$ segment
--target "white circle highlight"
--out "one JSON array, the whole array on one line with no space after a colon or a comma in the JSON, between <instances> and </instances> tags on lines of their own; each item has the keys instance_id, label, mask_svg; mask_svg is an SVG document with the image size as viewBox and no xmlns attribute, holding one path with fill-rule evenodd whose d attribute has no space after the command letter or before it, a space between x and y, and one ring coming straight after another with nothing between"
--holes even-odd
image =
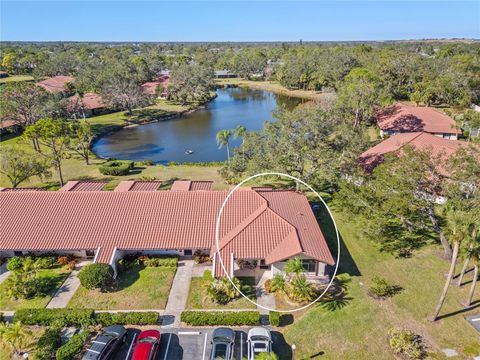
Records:
<instances>
[{"instance_id":1,"label":"white circle highlight","mask_svg":"<svg viewBox=\"0 0 480 360\"><path fill-rule=\"evenodd\" d=\"M277 172L265 172L263 173L255 174L243 180L231 190L223 202L216 220L215 236L216 246L216 253L217 255L224 273L236 290L245 298L250 302L260 308L270 311L275 311L281 313L290 313L303 310L311 306L320 300L332 285L338 270L340 255L340 239L337 226L332 214L326 203L321 197L311 186L300 179L291 175ZM308 304L291 310L282 310L272 309L266 306L261 305L247 297L233 282L226 269L219 250L219 229L220 221L224 208L232 194L241 186L245 183L253 179L263 176L273 176L283 176L299 182L305 186L317 196L325 206L333 222L337 238L337 257L335 263L335 269L330 281L324 291L314 300Z\"/></svg>"}]
</instances>

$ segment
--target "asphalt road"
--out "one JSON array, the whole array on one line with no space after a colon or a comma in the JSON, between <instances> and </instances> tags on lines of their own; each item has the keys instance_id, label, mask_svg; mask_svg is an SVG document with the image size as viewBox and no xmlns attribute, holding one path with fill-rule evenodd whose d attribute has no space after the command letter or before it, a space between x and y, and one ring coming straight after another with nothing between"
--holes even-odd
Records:
<instances>
[{"instance_id":1,"label":"asphalt road","mask_svg":"<svg viewBox=\"0 0 480 360\"><path fill-rule=\"evenodd\" d=\"M210 360L211 343L213 328L192 329L160 329L161 333L160 350L156 360ZM132 343L140 331L137 329L128 329L126 341L113 355L110 359L115 360L129 360L133 351ZM243 329L235 329L235 342L234 359L239 360L247 356L247 348L246 344L248 328ZM273 344L273 349L281 359L291 359L290 346L286 344L281 334L277 332L272 332Z\"/></svg>"}]
</instances>

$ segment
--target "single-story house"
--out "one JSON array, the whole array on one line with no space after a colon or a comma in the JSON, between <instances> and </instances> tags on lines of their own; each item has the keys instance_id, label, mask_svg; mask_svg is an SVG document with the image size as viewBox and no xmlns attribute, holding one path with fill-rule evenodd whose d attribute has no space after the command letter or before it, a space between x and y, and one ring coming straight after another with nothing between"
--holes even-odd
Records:
<instances>
[{"instance_id":1,"label":"single-story house","mask_svg":"<svg viewBox=\"0 0 480 360\"><path fill-rule=\"evenodd\" d=\"M386 135L390 136L401 133L426 132L446 139L457 140L461 132L456 126L455 121L450 117L434 108L426 107L409 106L401 103L398 103L377 112L376 117L377 123L380 129L380 134L382 138Z\"/></svg>"},{"instance_id":2,"label":"single-story house","mask_svg":"<svg viewBox=\"0 0 480 360\"><path fill-rule=\"evenodd\" d=\"M70 76L65 76L59 75L61 76L57 76L51 77L37 83L38 86L40 86L50 93L56 93L67 92L67 90L65 86L69 83L73 83L76 79Z\"/></svg>"},{"instance_id":3,"label":"single-story house","mask_svg":"<svg viewBox=\"0 0 480 360\"><path fill-rule=\"evenodd\" d=\"M0 134L11 131L12 132L17 132L19 127L21 126L20 122L17 120L11 120L13 119L6 120L0 119Z\"/></svg>"},{"instance_id":4,"label":"single-story house","mask_svg":"<svg viewBox=\"0 0 480 360\"><path fill-rule=\"evenodd\" d=\"M416 149L430 152L434 158L438 156L445 159L439 166L438 170L448 176L448 170L446 167L446 159L457 151L461 146L468 146L468 143L455 140L449 140L424 132L412 132L410 133L402 133L392 136L366 151L359 156L359 163L367 172L371 172L375 167L383 162L385 154L400 152L404 146L409 145Z\"/></svg>"},{"instance_id":5,"label":"single-story house","mask_svg":"<svg viewBox=\"0 0 480 360\"><path fill-rule=\"evenodd\" d=\"M214 74L215 78L235 78L239 77L238 74L231 72L228 70L216 70L218 71L214 71Z\"/></svg>"},{"instance_id":6,"label":"single-story house","mask_svg":"<svg viewBox=\"0 0 480 360\"><path fill-rule=\"evenodd\" d=\"M104 102L100 95L93 93L85 93L82 98L76 95L71 96L69 99L72 109L79 109L85 113L84 115L87 117L101 113L105 108Z\"/></svg>"},{"instance_id":7,"label":"single-story house","mask_svg":"<svg viewBox=\"0 0 480 360\"><path fill-rule=\"evenodd\" d=\"M147 82L141 85L145 93L151 95L156 95L157 93L157 88L160 86L164 87L162 93L158 95L160 96L158 97L163 98L166 96L167 92L167 88L170 82L170 78L169 75L160 75L157 80L153 81Z\"/></svg>"},{"instance_id":8,"label":"single-story house","mask_svg":"<svg viewBox=\"0 0 480 360\"><path fill-rule=\"evenodd\" d=\"M174 254L188 257L198 251L212 256L212 271L218 278L224 275L219 259L219 253L230 276L256 275L259 271L268 277L282 271L288 259L296 257L302 258L307 277L313 281L325 279L327 275L326 267L335 263L309 202L304 194L291 190L275 190L268 188L241 188L233 193L225 207L219 225L219 248L216 247L215 236L216 219L229 191L212 191L206 182L189 181L172 185L172 190L158 191L159 183L130 181L126 184L120 183L114 191L102 191L98 184L88 184L78 191L79 182L68 184L60 191L0 191L0 255L6 257L32 252L46 252L67 253L94 258L94 262L109 263L116 269L117 260L128 254L134 253L149 254Z\"/></svg>"}]
</instances>

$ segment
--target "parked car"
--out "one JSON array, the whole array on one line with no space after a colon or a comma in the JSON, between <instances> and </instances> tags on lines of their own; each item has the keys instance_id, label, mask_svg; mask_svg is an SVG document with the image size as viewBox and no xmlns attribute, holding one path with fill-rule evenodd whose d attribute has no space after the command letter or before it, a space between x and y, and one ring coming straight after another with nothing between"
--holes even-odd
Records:
<instances>
[{"instance_id":1,"label":"parked car","mask_svg":"<svg viewBox=\"0 0 480 360\"><path fill-rule=\"evenodd\" d=\"M229 360L233 359L234 347L235 338L235 334L233 330L228 328L218 328L214 330L212 337L212 350L210 360Z\"/></svg>"},{"instance_id":2,"label":"parked car","mask_svg":"<svg viewBox=\"0 0 480 360\"><path fill-rule=\"evenodd\" d=\"M248 353L248 360L254 360L257 355L265 352L270 353L272 350L272 340L270 331L268 329L261 327L256 327L249 330L247 339Z\"/></svg>"},{"instance_id":3,"label":"parked car","mask_svg":"<svg viewBox=\"0 0 480 360\"><path fill-rule=\"evenodd\" d=\"M159 348L160 338L160 332L157 330L147 330L143 331L139 334L134 346L134 352L133 350L132 360L151 360L156 359Z\"/></svg>"},{"instance_id":4,"label":"parked car","mask_svg":"<svg viewBox=\"0 0 480 360\"><path fill-rule=\"evenodd\" d=\"M92 343L91 347L87 350L82 359L83 360L106 360L113 354L114 350L118 348L121 343L125 341L126 330L123 326L119 325L111 325L113 326L106 327L101 334L98 335Z\"/></svg>"}]
</instances>

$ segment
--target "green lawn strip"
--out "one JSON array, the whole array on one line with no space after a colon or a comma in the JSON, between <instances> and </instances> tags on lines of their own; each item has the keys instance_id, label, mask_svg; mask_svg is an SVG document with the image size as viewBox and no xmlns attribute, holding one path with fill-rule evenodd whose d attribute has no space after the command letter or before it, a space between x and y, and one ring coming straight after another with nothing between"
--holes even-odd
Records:
<instances>
[{"instance_id":1,"label":"green lawn strip","mask_svg":"<svg viewBox=\"0 0 480 360\"><path fill-rule=\"evenodd\" d=\"M455 314L431 324L426 318L432 313L444 283L444 275L448 270L448 263L437 255L442 253L440 247L434 245L415 252L410 259L396 258L391 255L379 252L376 245L362 237L360 227L339 213L333 212L343 241L339 273L351 273L352 279L349 285L346 306L330 312L321 304L308 312L285 330L287 342L296 344L302 357L311 356L321 351L326 353L325 359L355 359L360 358L391 359L392 355L387 345L386 334L391 327L407 328L421 335L433 353L430 358L443 358L439 351L443 348L453 348L466 357L480 354L480 345L477 340L478 334L462 317L466 314L474 314L475 310L468 312L457 312L462 309L458 301L466 298L468 290L465 286L461 289L454 287L450 288L442 314ZM373 275L384 277L389 283L401 286L404 290L392 298L384 301L375 300L366 294ZM480 291L476 291L476 300L480 295ZM310 337L304 337L307 332Z\"/></svg>"},{"instance_id":2,"label":"green lawn strip","mask_svg":"<svg viewBox=\"0 0 480 360\"><path fill-rule=\"evenodd\" d=\"M97 290L90 290L80 287L68 304L68 308L92 308L98 310L160 309L164 309L166 305L171 286L175 273L175 269L156 267L146 267L128 270L127 272L119 274L118 281L118 290L109 292L101 292Z\"/></svg>"},{"instance_id":3,"label":"green lawn strip","mask_svg":"<svg viewBox=\"0 0 480 360\"><path fill-rule=\"evenodd\" d=\"M0 84L12 82L29 81L33 81L34 79L32 76L28 75L11 75L11 76L0 78Z\"/></svg>"},{"instance_id":4,"label":"green lawn strip","mask_svg":"<svg viewBox=\"0 0 480 360\"><path fill-rule=\"evenodd\" d=\"M51 290L47 296L41 297L37 297L30 299L23 299L13 300L8 295L8 286L7 282L0 283L0 310L13 310L25 308L44 308L49 302L58 289L64 281L70 272L66 267L59 267L57 268L39 270L38 276L42 278L49 279L52 283Z\"/></svg>"},{"instance_id":5,"label":"green lawn strip","mask_svg":"<svg viewBox=\"0 0 480 360\"><path fill-rule=\"evenodd\" d=\"M256 306L243 297L234 300L224 305L215 303L208 297L207 290L209 282L200 277L193 277L191 281L186 308L189 309L256 309ZM246 277L240 277L242 292L254 301L256 300L255 291L255 285L254 278Z\"/></svg>"}]
</instances>

